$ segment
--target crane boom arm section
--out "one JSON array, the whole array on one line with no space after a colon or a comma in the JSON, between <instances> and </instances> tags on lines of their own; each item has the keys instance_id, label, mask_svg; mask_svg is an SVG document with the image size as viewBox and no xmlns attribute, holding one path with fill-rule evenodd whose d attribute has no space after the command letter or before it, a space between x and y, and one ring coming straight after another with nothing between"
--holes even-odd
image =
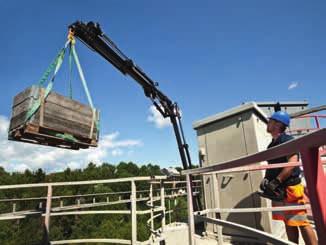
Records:
<instances>
[{"instance_id":1,"label":"crane boom arm section","mask_svg":"<svg viewBox=\"0 0 326 245\"><path fill-rule=\"evenodd\" d=\"M92 50L98 53L122 73L130 76L141 85L146 96L150 98L157 109L161 113L163 117L169 117L174 129L175 134L183 167L185 169L191 168L191 161L188 146L186 143L181 122L181 117L179 111L178 105L170 100L167 96L158 89L158 84L149 77L133 61L123 54L110 38L103 33L98 23L91 22L85 23L78 21L69 26L70 31L87 46Z\"/></svg>"},{"instance_id":2,"label":"crane boom arm section","mask_svg":"<svg viewBox=\"0 0 326 245\"><path fill-rule=\"evenodd\" d=\"M76 37L86 44L90 48L98 53L104 58L108 61L123 74L131 76L135 80L143 87L146 96L164 101L168 104L172 105L172 101L155 87L159 85L150 78L130 59L120 51L110 38L105 35L102 31L100 27L97 23L90 22L86 24L82 22L76 22L68 27L73 31L73 32Z\"/></svg>"}]
</instances>

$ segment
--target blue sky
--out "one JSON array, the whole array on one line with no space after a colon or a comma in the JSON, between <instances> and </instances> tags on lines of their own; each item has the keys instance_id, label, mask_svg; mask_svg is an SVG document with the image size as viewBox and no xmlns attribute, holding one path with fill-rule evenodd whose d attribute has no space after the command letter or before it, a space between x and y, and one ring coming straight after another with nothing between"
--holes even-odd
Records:
<instances>
[{"instance_id":1,"label":"blue sky","mask_svg":"<svg viewBox=\"0 0 326 245\"><path fill-rule=\"evenodd\" d=\"M1 3L0 20L2 24L0 44L1 53L0 66L0 123L3 129L0 164L11 170L18 170L28 167L33 169L43 167L50 171L61 170L70 160L72 167L83 167L93 155L97 160L113 163L130 160L143 164L151 162L166 166L181 166L172 127L158 128L154 123L149 121L151 103L144 95L139 85L130 78L124 76L99 56L80 43L76 46L95 105L101 112L101 124L105 145L100 149L72 155L39 147L27 147L5 142L5 130L10 113L13 96L27 87L37 82L43 72L65 42L68 25L78 20L99 22L108 36L154 80L159 82L161 90L173 100L178 102L183 114L183 124L187 140L190 146L193 162L197 162L197 147L196 134L192 127L193 122L247 101L308 100L311 107L325 103L326 79L326 33L325 29L326 17L326 1L315 1L311 3L304 1L140 1L6 1ZM56 81L55 90L63 94L67 94L67 66L65 62ZM75 98L87 103L80 81L75 70L73 84ZM9 158L8 151L15 155L19 151L20 158ZM39 157L38 164L33 164L32 158ZM290 89L291 84L298 85Z\"/></svg>"}]
</instances>

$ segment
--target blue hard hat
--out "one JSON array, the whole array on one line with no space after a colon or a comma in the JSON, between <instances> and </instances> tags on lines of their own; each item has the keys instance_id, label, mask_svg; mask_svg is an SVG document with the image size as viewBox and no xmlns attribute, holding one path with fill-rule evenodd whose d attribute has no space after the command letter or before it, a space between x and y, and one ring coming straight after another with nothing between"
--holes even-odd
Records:
<instances>
[{"instance_id":1,"label":"blue hard hat","mask_svg":"<svg viewBox=\"0 0 326 245\"><path fill-rule=\"evenodd\" d=\"M271 119L278 121L282 123L287 126L289 126L290 122L290 117L288 113L284 111L278 111L274 112L270 118Z\"/></svg>"}]
</instances>

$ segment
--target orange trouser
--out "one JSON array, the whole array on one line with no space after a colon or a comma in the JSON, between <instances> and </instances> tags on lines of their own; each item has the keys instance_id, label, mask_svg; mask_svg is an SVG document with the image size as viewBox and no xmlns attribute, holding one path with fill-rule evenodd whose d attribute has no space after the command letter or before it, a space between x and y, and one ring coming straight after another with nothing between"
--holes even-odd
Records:
<instances>
[{"instance_id":1,"label":"orange trouser","mask_svg":"<svg viewBox=\"0 0 326 245\"><path fill-rule=\"evenodd\" d=\"M309 225L309 222L307 216L307 212L306 208L301 210L279 211L274 211L272 212L272 216L274 220L280 220L284 221L285 224L289 226L304 226ZM283 202L277 202L273 201L272 204L273 207L280 206L295 206L302 205L306 204L307 200L307 198L304 193L304 187L301 183L297 185L291 186L286 187L286 196Z\"/></svg>"}]
</instances>

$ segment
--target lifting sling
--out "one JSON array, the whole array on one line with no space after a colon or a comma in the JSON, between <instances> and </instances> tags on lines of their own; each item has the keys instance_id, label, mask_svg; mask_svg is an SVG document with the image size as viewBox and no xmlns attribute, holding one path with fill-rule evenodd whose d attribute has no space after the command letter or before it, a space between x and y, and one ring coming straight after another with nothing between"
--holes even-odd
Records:
<instances>
[{"instance_id":1,"label":"lifting sling","mask_svg":"<svg viewBox=\"0 0 326 245\"><path fill-rule=\"evenodd\" d=\"M88 102L92 110L92 123L89 138L93 138L92 137L94 130L94 123L97 130L97 134L99 134L99 120L96 120L96 109L94 108L92 98L90 94L84 74L80 64L78 56L75 47L75 40L68 37L68 40L63 48L59 52L55 59L48 67L39 81L37 87L44 87L44 85L49 79L51 72L53 74L50 80L45 88L44 94L41 94L28 111L26 115L25 122L26 123L30 120L43 105L48 95L49 95L53 88L55 78L63 62L66 51L69 45L69 75L68 79L69 85L69 98L72 99L72 67L73 59L76 64L79 75L83 85L84 90L86 94ZM59 133L54 133L53 136L61 138L66 141L75 142L79 142L73 135L66 133L63 134ZM42 120L39 121L42 122Z\"/></svg>"}]
</instances>

